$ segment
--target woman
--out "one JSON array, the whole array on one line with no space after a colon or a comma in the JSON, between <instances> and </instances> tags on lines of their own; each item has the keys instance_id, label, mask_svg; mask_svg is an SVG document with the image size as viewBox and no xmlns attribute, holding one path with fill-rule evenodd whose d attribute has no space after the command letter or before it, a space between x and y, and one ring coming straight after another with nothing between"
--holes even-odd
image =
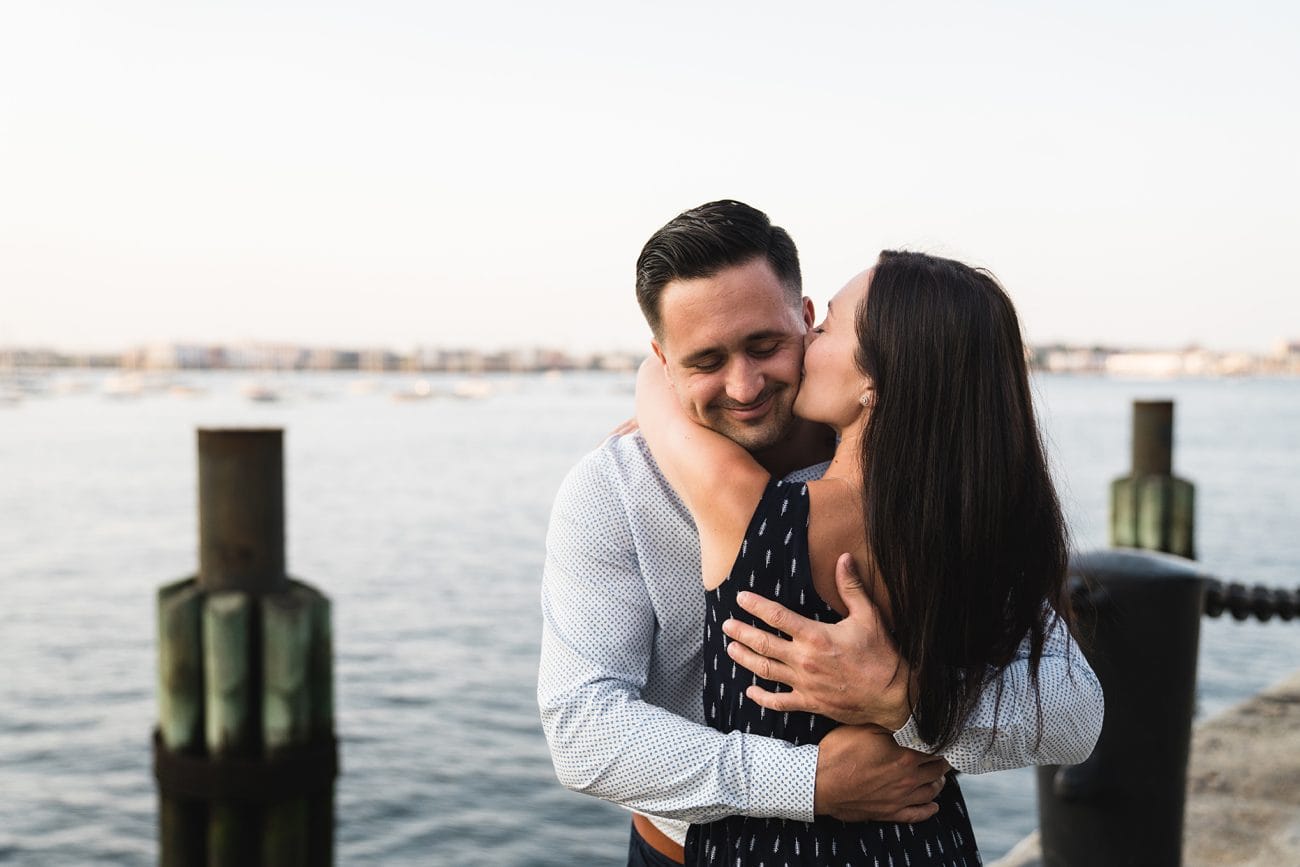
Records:
<instances>
[{"instance_id":1,"label":"woman","mask_svg":"<svg viewBox=\"0 0 1300 867\"><path fill-rule=\"evenodd\" d=\"M815 744L836 722L808 713L766 711L744 696L748 686L782 689L736 667L727 656L720 624L729 617L760 625L735 604L739 590L756 590L811 618L834 622L846 613L833 577L839 555L848 551L883 615L906 663L913 715L922 737L940 750L958 735L983 689L1023 651L1035 672L1052 619L1069 617L1065 578L1067 552L1062 519L1035 422L1019 325L1010 301L991 276L956 262L914 253L883 252L874 268L854 278L831 301L825 321L808 336L796 415L831 426L839 437L834 457L820 481L791 485L771 478L743 447L686 419L663 376L647 363L638 380L637 415L655 460L697 520L707 597L705 718L713 726ZM807 864L924 865L979 864L979 855L959 788L951 779L938 796L939 813L919 824L846 823L824 816L808 824L737 816L692 828L687 840L688 862L699 864Z\"/></svg>"}]
</instances>

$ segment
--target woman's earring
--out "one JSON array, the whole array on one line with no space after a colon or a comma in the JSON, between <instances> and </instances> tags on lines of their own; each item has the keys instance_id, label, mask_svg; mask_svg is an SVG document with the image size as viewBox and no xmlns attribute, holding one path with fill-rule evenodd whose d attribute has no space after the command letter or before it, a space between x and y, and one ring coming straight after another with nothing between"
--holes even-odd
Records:
<instances>
[{"instance_id":1,"label":"woman's earring","mask_svg":"<svg viewBox=\"0 0 1300 867\"><path fill-rule=\"evenodd\" d=\"M869 391L862 394L859 398L859 403L864 407L869 407L872 401L872 396L870 391Z\"/></svg>"}]
</instances>

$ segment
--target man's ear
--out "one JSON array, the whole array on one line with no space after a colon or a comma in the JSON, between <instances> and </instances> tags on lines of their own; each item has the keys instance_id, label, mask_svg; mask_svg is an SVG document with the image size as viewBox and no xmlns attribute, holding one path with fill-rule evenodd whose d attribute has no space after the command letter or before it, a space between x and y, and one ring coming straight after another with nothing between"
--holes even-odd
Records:
<instances>
[{"instance_id":1,"label":"man's ear","mask_svg":"<svg viewBox=\"0 0 1300 867\"><path fill-rule=\"evenodd\" d=\"M662 349L657 340L652 340L651 343L652 351L666 371L667 367L667 361Z\"/></svg>"},{"instance_id":2,"label":"man's ear","mask_svg":"<svg viewBox=\"0 0 1300 867\"><path fill-rule=\"evenodd\" d=\"M810 297L804 296L802 300L802 313L804 322L806 329L811 329L815 321L815 312L813 302Z\"/></svg>"}]
</instances>

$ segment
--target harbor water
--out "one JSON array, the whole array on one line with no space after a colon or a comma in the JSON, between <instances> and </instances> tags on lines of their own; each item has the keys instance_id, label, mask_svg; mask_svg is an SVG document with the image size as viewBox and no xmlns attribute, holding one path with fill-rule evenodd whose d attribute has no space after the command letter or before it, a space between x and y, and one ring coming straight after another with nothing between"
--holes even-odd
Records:
<instances>
[{"instance_id":1,"label":"harbor water","mask_svg":"<svg viewBox=\"0 0 1300 867\"><path fill-rule=\"evenodd\" d=\"M195 427L284 426L289 567L334 600L337 718L343 764L336 795L338 864L621 864L629 822L620 808L562 790L555 780L538 719L534 690L541 624L538 599L545 530L552 498L566 470L631 411L631 376L605 373L503 377L463 384L458 377L318 373L276 376L250 392L235 373L186 373L105 394L105 373L73 372L0 409L0 863L25 865L150 864L156 860L156 801L148 742L156 716L154 594L158 585L192 573L197 561ZM1144 381L1042 375L1035 386L1076 547L1105 545L1108 481L1127 472L1131 400L1170 397L1176 401L1175 472L1197 484L1198 558L1223 579L1295 587L1300 576L1300 381L1292 379ZM1300 623L1226 621L1203 622L1197 715L1213 715L1300 667ZM996 858L1036 825L1032 772L1026 770L962 779L985 856Z\"/></svg>"}]
</instances>

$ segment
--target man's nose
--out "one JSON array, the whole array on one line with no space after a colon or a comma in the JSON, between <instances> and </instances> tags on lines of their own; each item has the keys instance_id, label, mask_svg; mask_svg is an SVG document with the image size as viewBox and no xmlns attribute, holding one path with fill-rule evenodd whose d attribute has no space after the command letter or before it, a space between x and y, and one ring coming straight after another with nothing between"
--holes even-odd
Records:
<instances>
[{"instance_id":1,"label":"man's nose","mask_svg":"<svg viewBox=\"0 0 1300 867\"><path fill-rule=\"evenodd\" d=\"M742 358L735 361L730 365L726 388L728 397L735 402L745 404L754 402L763 391L765 379L759 367L752 359Z\"/></svg>"}]
</instances>

